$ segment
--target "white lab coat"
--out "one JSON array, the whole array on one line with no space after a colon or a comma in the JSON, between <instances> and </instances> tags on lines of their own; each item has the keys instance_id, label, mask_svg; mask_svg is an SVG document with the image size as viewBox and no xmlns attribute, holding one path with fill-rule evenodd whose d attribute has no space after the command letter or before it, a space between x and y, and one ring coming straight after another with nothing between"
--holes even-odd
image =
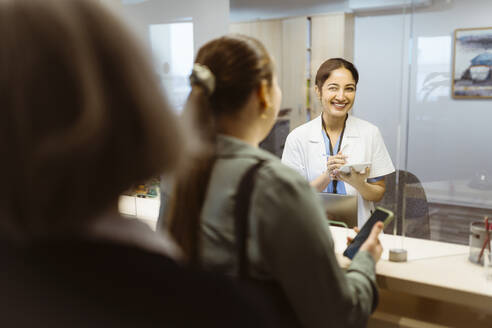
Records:
<instances>
[{"instance_id":1,"label":"white lab coat","mask_svg":"<svg viewBox=\"0 0 492 328\"><path fill-rule=\"evenodd\" d=\"M353 163L370 162L371 166L369 178L373 178L383 176L392 173L395 169L385 145L379 129L374 125L364 120L349 115L346 122L346 125L341 147L341 152L347 156L347 164ZM297 171L309 181L312 181L326 171L326 161L327 161L325 144L322 133L321 115L316 118L296 128L288 135L282 157L282 162ZM374 203L363 199L356 189L347 183L345 183L346 191L348 195L358 195L358 226L362 226L369 217L374 209Z\"/></svg>"}]
</instances>

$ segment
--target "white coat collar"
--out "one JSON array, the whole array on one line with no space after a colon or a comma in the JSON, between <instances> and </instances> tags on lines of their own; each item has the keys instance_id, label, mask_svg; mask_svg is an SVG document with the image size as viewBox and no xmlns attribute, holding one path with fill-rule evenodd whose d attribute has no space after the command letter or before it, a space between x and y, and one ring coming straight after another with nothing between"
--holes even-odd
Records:
<instances>
[{"instance_id":1,"label":"white coat collar","mask_svg":"<svg viewBox=\"0 0 492 328\"><path fill-rule=\"evenodd\" d=\"M319 142L324 142L322 131L321 115L320 115L314 119L310 122L309 130L309 141L318 143ZM349 115L346 124L344 135L344 139L343 143L345 143L345 138L356 138L361 136L357 127L357 119L350 114Z\"/></svg>"}]
</instances>

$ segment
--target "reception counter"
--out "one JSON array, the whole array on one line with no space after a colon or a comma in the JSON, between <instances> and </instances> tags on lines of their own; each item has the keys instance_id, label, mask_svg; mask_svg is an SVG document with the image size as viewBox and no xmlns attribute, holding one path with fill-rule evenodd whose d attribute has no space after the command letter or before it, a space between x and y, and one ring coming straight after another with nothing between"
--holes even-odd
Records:
<instances>
[{"instance_id":1,"label":"reception counter","mask_svg":"<svg viewBox=\"0 0 492 328\"><path fill-rule=\"evenodd\" d=\"M380 240L384 249L383 255L376 268L378 284L380 288L380 298L377 310L370 319L368 327L492 327L492 281L486 281L484 267L468 262L468 246L411 238L403 238L382 233ZM121 196L120 201L120 211L127 216L139 218L154 228L159 211L159 200ZM344 228L330 227L335 243L335 249L341 267L347 267L351 261L341 255L346 246L346 237L354 232ZM403 263L388 262L388 253L390 248L405 248L408 252L408 261Z\"/></svg>"},{"instance_id":2,"label":"reception counter","mask_svg":"<svg viewBox=\"0 0 492 328\"><path fill-rule=\"evenodd\" d=\"M380 288L380 300L378 308L371 318L369 327L492 327L492 281L486 280L484 268L468 261L468 246L411 238L403 238L384 234L379 237L384 249L383 255L376 268L378 284ZM332 227L332 233L335 240L335 247L339 262L342 267L347 267L350 261L341 255L346 246L346 236L352 232L344 228ZM403 263L388 262L388 254L389 248L404 247L408 252L408 261Z\"/></svg>"}]
</instances>

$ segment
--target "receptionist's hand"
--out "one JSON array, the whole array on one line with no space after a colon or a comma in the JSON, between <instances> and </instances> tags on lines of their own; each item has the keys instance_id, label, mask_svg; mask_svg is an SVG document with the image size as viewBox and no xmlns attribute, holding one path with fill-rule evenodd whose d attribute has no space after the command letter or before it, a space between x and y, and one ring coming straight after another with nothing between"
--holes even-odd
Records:
<instances>
[{"instance_id":1,"label":"receptionist's hand","mask_svg":"<svg viewBox=\"0 0 492 328\"><path fill-rule=\"evenodd\" d=\"M342 154L340 151L338 154L333 156L329 156L327 160L327 173L329 176L331 180L336 179L337 179L337 176L338 170L341 166L346 164L346 160L347 156Z\"/></svg>"},{"instance_id":2,"label":"receptionist's hand","mask_svg":"<svg viewBox=\"0 0 492 328\"><path fill-rule=\"evenodd\" d=\"M369 177L370 169L366 168L365 172L361 173L358 172L352 168L350 174L346 174L341 172L338 172L337 177L338 179L347 183L354 187L355 189L359 190L359 187L365 184L368 177Z\"/></svg>"}]
</instances>

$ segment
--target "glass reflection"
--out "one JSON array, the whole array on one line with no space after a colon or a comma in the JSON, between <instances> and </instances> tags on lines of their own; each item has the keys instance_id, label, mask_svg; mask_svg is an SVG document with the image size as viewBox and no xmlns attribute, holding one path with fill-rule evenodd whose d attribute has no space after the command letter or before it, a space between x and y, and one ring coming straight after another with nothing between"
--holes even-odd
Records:
<instances>
[{"instance_id":1,"label":"glass reflection","mask_svg":"<svg viewBox=\"0 0 492 328\"><path fill-rule=\"evenodd\" d=\"M448 97L450 92L450 75L451 53L451 36L438 36L436 37L419 37L417 41L417 72L416 83L417 101L422 102L439 100L439 98Z\"/></svg>"}]
</instances>

